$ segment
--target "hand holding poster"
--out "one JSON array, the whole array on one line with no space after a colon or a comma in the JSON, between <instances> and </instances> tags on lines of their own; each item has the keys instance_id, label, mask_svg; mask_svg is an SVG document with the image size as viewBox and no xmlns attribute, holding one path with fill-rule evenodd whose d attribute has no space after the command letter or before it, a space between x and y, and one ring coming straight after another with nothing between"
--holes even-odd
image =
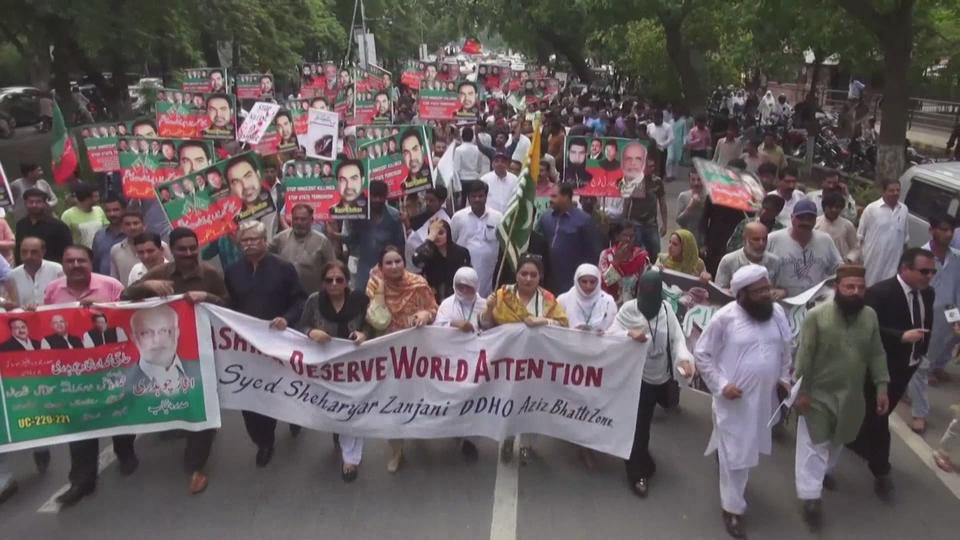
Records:
<instances>
[{"instance_id":1,"label":"hand holding poster","mask_svg":"<svg viewBox=\"0 0 960 540\"><path fill-rule=\"evenodd\" d=\"M202 246L234 231L241 220L258 219L276 210L269 190L263 188L261 181L261 164L256 154L251 151L233 157L229 160L218 162L208 168L194 171L185 176L157 186L157 194L173 227L186 227L194 230Z\"/></svg>"},{"instance_id":2,"label":"hand holding poster","mask_svg":"<svg viewBox=\"0 0 960 540\"><path fill-rule=\"evenodd\" d=\"M308 116L309 117L307 134L297 137L299 143L305 150L308 157L329 161L334 160L337 153L339 129L339 115L335 112L315 110L310 110Z\"/></svg>"},{"instance_id":3,"label":"hand holding poster","mask_svg":"<svg viewBox=\"0 0 960 540\"><path fill-rule=\"evenodd\" d=\"M255 144L259 143L270 126L280 109L279 105L266 102L256 102L242 123L238 132L237 140L244 143ZM292 134L292 118L288 115L287 120Z\"/></svg>"},{"instance_id":4,"label":"hand holding poster","mask_svg":"<svg viewBox=\"0 0 960 540\"><path fill-rule=\"evenodd\" d=\"M219 68L200 67L187 69L183 71L183 80L182 89L186 92L213 93L226 93L228 89L227 80L227 74L225 69Z\"/></svg>"},{"instance_id":5,"label":"hand holding poster","mask_svg":"<svg viewBox=\"0 0 960 540\"><path fill-rule=\"evenodd\" d=\"M0 393L0 452L106 436L183 429L194 431L220 427L220 414L214 366L212 362L209 324L206 313L183 300L100 305L89 308L58 306L27 312L0 313Z\"/></svg>"},{"instance_id":6,"label":"hand holding poster","mask_svg":"<svg viewBox=\"0 0 960 540\"><path fill-rule=\"evenodd\" d=\"M765 193L762 186L758 180L748 173L742 172L699 158L694 158L694 165L708 191L713 204L749 212L755 211L759 208Z\"/></svg>"},{"instance_id":7,"label":"hand holding poster","mask_svg":"<svg viewBox=\"0 0 960 540\"><path fill-rule=\"evenodd\" d=\"M387 184L390 198L397 198L433 187L433 176L431 158L429 150L431 146L424 125L401 126L398 135L392 135L359 143L358 156L365 164L369 181L380 180ZM383 128L367 127L366 130L381 129L385 132L388 128L392 132L394 127L390 126Z\"/></svg>"},{"instance_id":8,"label":"hand holding poster","mask_svg":"<svg viewBox=\"0 0 960 540\"><path fill-rule=\"evenodd\" d=\"M290 219L294 207L299 204L306 204L314 208L314 222L320 222L332 219L366 219L369 214L367 183L362 163L356 160L338 160L333 162L325 161L288 161L283 166L284 212Z\"/></svg>"},{"instance_id":9,"label":"hand holding poster","mask_svg":"<svg viewBox=\"0 0 960 540\"><path fill-rule=\"evenodd\" d=\"M120 137L117 143L124 196L130 199L154 199L157 185L177 177L208 167L213 160L214 152L212 141L177 139L162 139L138 137Z\"/></svg>"},{"instance_id":10,"label":"hand holding poster","mask_svg":"<svg viewBox=\"0 0 960 540\"><path fill-rule=\"evenodd\" d=\"M234 140L236 130L235 107L234 96L223 93L193 93L167 89L162 91L166 99L156 101L156 120L160 137L221 139Z\"/></svg>"}]
</instances>

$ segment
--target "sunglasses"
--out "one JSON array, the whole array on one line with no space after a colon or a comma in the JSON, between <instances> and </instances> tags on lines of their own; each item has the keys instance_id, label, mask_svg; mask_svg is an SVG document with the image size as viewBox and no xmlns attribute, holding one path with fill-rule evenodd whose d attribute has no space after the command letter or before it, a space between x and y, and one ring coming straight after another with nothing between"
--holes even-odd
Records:
<instances>
[{"instance_id":1,"label":"sunglasses","mask_svg":"<svg viewBox=\"0 0 960 540\"><path fill-rule=\"evenodd\" d=\"M342 284L346 282L346 279L342 277L337 277L333 278L324 278L324 282L328 284Z\"/></svg>"}]
</instances>

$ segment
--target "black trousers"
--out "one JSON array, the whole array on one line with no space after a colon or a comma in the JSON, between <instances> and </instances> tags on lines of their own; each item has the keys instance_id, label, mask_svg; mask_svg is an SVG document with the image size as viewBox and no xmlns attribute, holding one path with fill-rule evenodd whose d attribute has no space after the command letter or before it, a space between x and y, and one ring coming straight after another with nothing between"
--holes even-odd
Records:
<instances>
[{"instance_id":1,"label":"black trousers","mask_svg":"<svg viewBox=\"0 0 960 540\"><path fill-rule=\"evenodd\" d=\"M247 411L242 411L242 415L247 433L253 442L260 448L274 447L275 437L275 429L277 424L277 420L272 418L255 412Z\"/></svg>"},{"instance_id":2,"label":"black trousers","mask_svg":"<svg viewBox=\"0 0 960 540\"><path fill-rule=\"evenodd\" d=\"M91 439L69 443L71 460L71 469L69 473L70 483L76 485L90 485L96 483L98 472L99 439ZM211 451L216 429L194 432L187 432L184 459L185 469L191 473L201 471L207 463ZM120 462L135 457L134 446L135 435L113 436L114 451Z\"/></svg>"},{"instance_id":3,"label":"black trousers","mask_svg":"<svg viewBox=\"0 0 960 540\"><path fill-rule=\"evenodd\" d=\"M889 460L891 441L891 437L889 429L889 416L894 410L906 391L910 380L916 370L916 365L905 370L895 370L890 372L891 378L887 391L889 402L889 409L887 414L881 415L876 414L876 389L870 380L866 383L864 392L866 413L857 438L846 446L852 451L867 461L868 466L875 478L890 475L891 467Z\"/></svg>"},{"instance_id":4,"label":"black trousers","mask_svg":"<svg viewBox=\"0 0 960 540\"><path fill-rule=\"evenodd\" d=\"M633 445L630 457L625 463L628 480L631 485L643 478L649 478L653 476L656 470L656 465L649 451L650 428L654 412L657 405L663 398L668 383L656 385L643 382L641 386Z\"/></svg>"}]
</instances>

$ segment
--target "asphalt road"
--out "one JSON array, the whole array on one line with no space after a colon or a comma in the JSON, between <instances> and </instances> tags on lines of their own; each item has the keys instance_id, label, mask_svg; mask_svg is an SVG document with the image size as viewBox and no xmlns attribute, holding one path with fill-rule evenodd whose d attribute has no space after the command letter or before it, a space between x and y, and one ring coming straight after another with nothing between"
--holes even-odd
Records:
<instances>
[{"instance_id":1,"label":"asphalt road","mask_svg":"<svg viewBox=\"0 0 960 540\"><path fill-rule=\"evenodd\" d=\"M206 493L190 497L182 464L183 440L166 435L145 435L136 442L142 466L132 477L121 477L114 463L105 467L96 493L75 507L60 511L47 501L65 485L69 462L66 446L54 447L51 467L43 477L36 473L29 452L14 453L11 460L21 491L0 507L0 537L4 540L71 540L200 538L204 539L317 538L477 540L723 539L715 461L702 455L711 429L709 398L691 391L683 391L681 411L655 415L650 446L659 468L647 500L639 500L628 489L621 460L603 455L592 472L580 465L573 445L541 436L535 444L535 459L525 467L498 464L496 443L479 440L480 460L466 464L452 440L407 441L405 464L395 476L386 472L387 446L385 441L368 440L358 480L351 485L340 481L338 460L329 434L306 431L295 440L280 426L274 462L262 470L254 466L255 447L246 436L239 413L227 411L209 463L210 485ZM864 463L851 453L843 455L836 473L839 491L824 493L824 528L818 536L810 534L802 523L793 485L794 443L792 431L774 443L773 454L754 470L747 491L747 529L751 539L956 539L960 524L960 476L933 472L927 444L895 420L892 453L897 499L892 505L879 501L872 492L872 478ZM960 382L934 389L935 408L943 412L950 399L956 400ZM942 433L946 419L940 412L932 417L928 441ZM683 182L668 184L671 211ZM956 380L960 380L960 368L950 366Z\"/></svg>"}]
</instances>

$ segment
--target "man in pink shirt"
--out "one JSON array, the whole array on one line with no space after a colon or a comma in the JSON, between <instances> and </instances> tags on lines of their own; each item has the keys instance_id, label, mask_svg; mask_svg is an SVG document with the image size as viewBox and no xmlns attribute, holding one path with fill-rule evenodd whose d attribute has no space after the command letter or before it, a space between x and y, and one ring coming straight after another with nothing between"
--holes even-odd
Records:
<instances>
[{"instance_id":1,"label":"man in pink shirt","mask_svg":"<svg viewBox=\"0 0 960 540\"><path fill-rule=\"evenodd\" d=\"M690 152L691 157L698 157L706 160L712 147L712 143L710 130L706 126L706 117L702 115L698 115L695 119L695 126L692 128L687 137L686 147Z\"/></svg>"},{"instance_id":2,"label":"man in pink shirt","mask_svg":"<svg viewBox=\"0 0 960 540\"><path fill-rule=\"evenodd\" d=\"M123 291L122 283L111 277L93 273L93 254L90 248L78 245L70 245L64 251L62 262L64 276L52 281L44 291L44 305L78 302L84 304L118 302ZM71 506L94 491L97 479L98 467L99 443L98 438L69 443L71 466L69 474L70 488L56 499L63 506ZM134 435L113 436L113 447L118 459L120 472L125 475L132 474L139 464L133 448Z\"/></svg>"}]
</instances>

